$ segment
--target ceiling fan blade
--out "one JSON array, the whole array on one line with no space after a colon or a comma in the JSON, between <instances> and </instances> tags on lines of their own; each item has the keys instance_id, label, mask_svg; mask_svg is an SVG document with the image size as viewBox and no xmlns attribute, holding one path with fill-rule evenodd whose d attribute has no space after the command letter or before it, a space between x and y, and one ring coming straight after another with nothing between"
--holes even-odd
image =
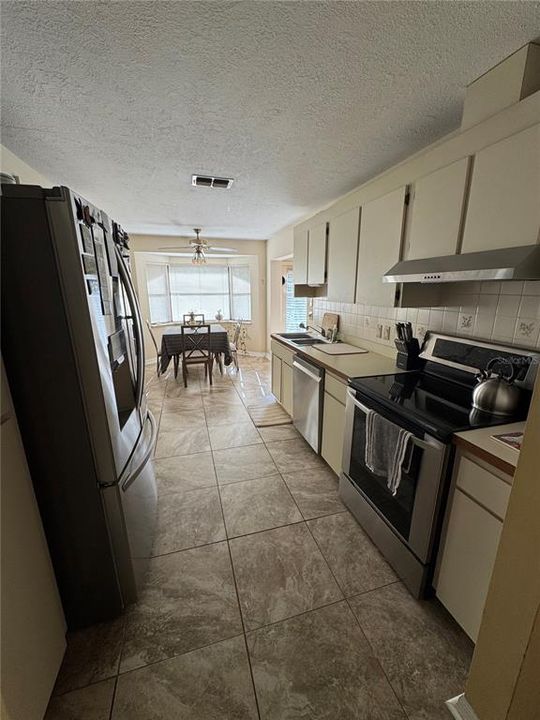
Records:
<instances>
[{"instance_id":1,"label":"ceiling fan blade","mask_svg":"<svg viewBox=\"0 0 540 720\"><path fill-rule=\"evenodd\" d=\"M163 251L168 251L166 250L175 251L188 251L193 252L194 249L193 246L165 246L167 247L162 247L158 248L158 250Z\"/></svg>"},{"instance_id":2,"label":"ceiling fan blade","mask_svg":"<svg viewBox=\"0 0 540 720\"><path fill-rule=\"evenodd\" d=\"M213 252L220 252L235 253L238 251L235 249L221 247L209 246L207 249Z\"/></svg>"}]
</instances>

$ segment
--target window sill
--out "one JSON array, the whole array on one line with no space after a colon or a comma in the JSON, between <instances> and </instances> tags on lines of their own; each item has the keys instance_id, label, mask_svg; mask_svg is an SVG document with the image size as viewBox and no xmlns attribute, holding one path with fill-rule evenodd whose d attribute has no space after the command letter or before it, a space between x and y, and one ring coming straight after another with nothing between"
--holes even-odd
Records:
<instances>
[{"instance_id":1,"label":"window sill","mask_svg":"<svg viewBox=\"0 0 540 720\"><path fill-rule=\"evenodd\" d=\"M150 324L151 327L156 328L174 326L180 326L182 323L179 321L171 321L173 322L151 323ZM214 319L207 322L210 324L229 324L236 323L236 320L223 320L219 321ZM253 324L251 320L249 321L242 321L242 325L248 326Z\"/></svg>"}]
</instances>

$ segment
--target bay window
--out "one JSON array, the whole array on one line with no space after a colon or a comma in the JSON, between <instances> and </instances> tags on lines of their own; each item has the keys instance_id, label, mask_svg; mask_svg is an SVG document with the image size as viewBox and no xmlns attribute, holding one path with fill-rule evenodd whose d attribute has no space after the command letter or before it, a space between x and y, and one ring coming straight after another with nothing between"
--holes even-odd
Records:
<instances>
[{"instance_id":1,"label":"bay window","mask_svg":"<svg viewBox=\"0 0 540 720\"><path fill-rule=\"evenodd\" d=\"M176 263L147 263L146 274L151 323L183 322L183 316L192 312L204 314L207 320L213 320L219 309L225 320L251 320L251 279L250 266L246 264L209 264L198 266Z\"/></svg>"}]
</instances>

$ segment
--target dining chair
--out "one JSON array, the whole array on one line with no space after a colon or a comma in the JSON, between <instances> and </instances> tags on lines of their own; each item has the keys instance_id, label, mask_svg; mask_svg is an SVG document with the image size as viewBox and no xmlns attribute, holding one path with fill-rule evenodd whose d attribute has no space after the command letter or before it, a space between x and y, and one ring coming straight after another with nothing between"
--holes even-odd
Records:
<instances>
[{"instance_id":1,"label":"dining chair","mask_svg":"<svg viewBox=\"0 0 540 720\"><path fill-rule=\"evenodd\" d=\"M146 319L146 324L154 346L155 347L157 364L156 369L158 377L161 373L161 352L158 346L157 341L152 328L150 321Z\"/></svg>"},{"instance_id":2,"label":"dining chair","mask_svg":"<svg viewBox=\"0 0 540 720\"><path fill-rule=\"evenodd\" d=\"M232 343L230 341L230 349L234 364L237 370L239 370L238 355L238 345L243 322L242 319L236 323L234 330Z\"/></svg>"},{"instance_id":3,"label":"dining chair","mask_svg":"<svg viewBox=\"0 0 540 720\"><path fill-rule=\"evenodd\" d=\"M181 325L182 347L182 373L185 387L187 387L187 383L188 365L204 364L205 368L205 377L209 378L210 385L212 385L212 377L213 355L211 348L211 328L210 324L204 324L195 326L187 324Z\"/></svg>"}]
</instances>

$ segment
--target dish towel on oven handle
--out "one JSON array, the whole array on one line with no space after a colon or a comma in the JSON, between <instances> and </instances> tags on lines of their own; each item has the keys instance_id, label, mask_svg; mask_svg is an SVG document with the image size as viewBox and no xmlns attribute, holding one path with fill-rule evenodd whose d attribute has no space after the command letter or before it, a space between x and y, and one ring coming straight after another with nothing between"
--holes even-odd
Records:
<instances>
[{"instance_id":1,"label":"dish towel on oven handle","mask_svg":"<svg viewBox=\"0 0 540 720\"><path fill-rule=\"evenodd\" d=\"M365 435L365 462L370 471L379 476L387 476L387 486L392 495L396 495L401 479L402 468L407 452L412 433L391 422L372 410L368 410L366 414Z\"/></svg>"}]
</instances>

